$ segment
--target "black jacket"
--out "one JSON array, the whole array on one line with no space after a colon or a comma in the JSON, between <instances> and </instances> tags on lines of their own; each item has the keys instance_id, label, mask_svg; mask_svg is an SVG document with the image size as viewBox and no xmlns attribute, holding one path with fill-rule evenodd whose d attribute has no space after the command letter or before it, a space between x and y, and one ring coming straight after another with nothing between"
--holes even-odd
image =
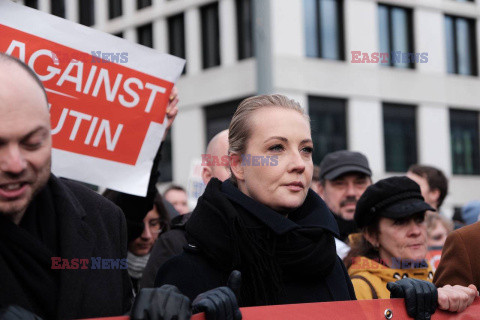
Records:
<instances>
[{"instance_id":1,"label":"black jacket","mask_svg":"<svg viewBox=\"0 0 480 320\"><path fill-rule=\"evenodd\" d=\"M119 208L106 199L78 183L66 180L61 180L52 175L45 189L36 195L36 199L48 191L54 207L53 211L57 220L57 244L58 250L55 254L70 261L75 258L80 259L85 258L91 261L91 257L106 259L121 259L126 258L127 248L127 239L125 218ZM86 270L78 269L67 269L57 270L58 298L56 305L56 318L62 319L85 318L123 315L130 310L132 302L132 289L130 280L126 269L122 269L118 266L105 269L91 269L91 263ZM22 284L22 273L13 271L9 260L0 254L0 307L17 304L29 310L38 302L28 298L30 294ZM38 218L44 216L45 212L37 212ZM19 228L17 234L24 234L25 230ZM15 226L9 226L11 230ZM48 264L45 269L49 269Z\"/></svg>"},{"instance_id":2,"label":"black jacket","mask_svg":"<svg viewBox=\"0 0 480 320\"><path fill-rule=\"evenodd\" d=\"M192 213L178 216L172 219L170 228L171 229L161 235L156 241L153 247L148 261L140 281L140 288L152 288L154 285L156 275L159 268L168 260L174 256L183 253L183 248L187 243L185 235L185 225Z\"/></svg>"},{"instance_id":3,"label":"black jacket","mask_svg":"<svg viewBox=\"0 0 480 320\"><path fill-rule=\"evenodd\" d=\"M226 285L229 274L217 268L211 263L195 248L186 249L184 253L169 260L160 268L154 285L158 287L164 284L171 284L177 286L183 294L189 297L192 301L198 294L214 288ZM313 279L310 281L294 281L285 284L286 294L280 302L280 304L338 301L355 300L355 295L353 287L344 265L342 261L338 257L334 268L330 275L322 279Z\"/></svg>"},{"instance_id":4,"label":"black jacket","mask_svg":"<svg viewBox=\"0 0 480 320\"><path fill-rule=\"evenodd\" d=\"M248 208L256 217L252 223L259 223L266 226L271 230L270 235L284 235L293 230L300 230L316 228L320 227L328 232L337 233L338 229L334 220L322 200L311 191L307 197L309 205L313 205L308 216L295 220L285 218L241 193L228 181L219 186L218 180L212 179L187 224L187 239L193 238L186 247L184 253L169 260L158 270L155 285L171 284L177 286L181 292L193 300L198 294L217 287L226 285L228 277L232 269L224 266L220 266L215 259L202 248L208 242L205 237L218 237L228 242L229 234L229 213L222 214L221 209L229 208L243 210L238 206ZM279 297L278 303L283 304L350 300L355 299L354 289L343 263L334 253L331 262L332 267L327 275L323 276L314 272L312 277L304 277L304 270L300 269L293 274L283 278L283 285L284 291ZM195 233L195 223L207 228L211 225L216 225L200 238ZM226 255L235 250L233 244L225 244ZM204 221L215 215L220 215L220 220ZM331 249L335 251L332 236ZM248 229L252 226L248 220ZM242 210L242 215L249 214ZM196 230L203 230L197 226ZM319 204L320 208L314 207Z\"/></svg>"}]
</instances>

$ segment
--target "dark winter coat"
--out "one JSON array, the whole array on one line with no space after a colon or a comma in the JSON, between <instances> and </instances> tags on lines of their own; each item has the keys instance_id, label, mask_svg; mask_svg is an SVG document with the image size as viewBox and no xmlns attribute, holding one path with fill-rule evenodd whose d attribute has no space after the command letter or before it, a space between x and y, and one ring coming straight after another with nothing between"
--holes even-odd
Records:
<instances>
[{"instance_id":1,"label":"dark winter coat","mask_svg":"<svg viewBox=\"0 0 480 320\"><path fill-rule=\"evenodd\" d=\"M185 225L192 213L188 213L188 214L177 216L171 222L170 230L164 233L162 233L156 241L153 247L148 261L140 281L140 288L150 288L154 287L155 278L158 270L163 264L165 262L174 256L182 253L184 247L187 243L185 235Z\"/></svg>"},{"instance_id":2,"label":"dark winter coat","mask_svg":"<svg viewBox=\"0 0 480 320\"><path fill-rule=\"evenodd\" d=\"M28 209L19 226L5 219L0 221L0 264L0 308L15 304L40 315L46 319L65 319L116 316L127 313L130 309L132 301L132 291L131 284L126 268L126 261L127 245L126 222L121 210L103 197L75 182L59 179L52 175L47 184L35 197ZM92 269L92 257L120 262L115 265L101 263L96 265L102 269ZM53 269L63 263L53 263L51 257L60 257L69 261L68 266L73 269ZM72 263L75 259L88 259L90 263L86 269ZM43 221L50 219L52 223L44 226ZM51 234L44 232L53 225Z\"/></svg>"},{"instance_id":3,"label":"dark winter coat","mask_svg":"<svg viewBox=\"0 0 480 320\"><path fill-rule=\"evenodd\" d=\"M242 286L253 286L246 280L252 277L247 273L258 268L249 268L250 264L256 264L245 250L243 241L234 241L230 239L254 239L262 248L258 250L273 259L268 258L258 265L262 268L268 267L264 276L274 272L275 266L280 269L279 276L272 279L280 279L277 304L283 304L351 300L355 299L354 290L344 265L335 253L333 234L338 234L338 228L332 215L324 203L311 189L304 203L298 210L289 214L288 219L240 192L230 181L222 183L212 178L186 226L188 243L184 253L164 263L158 272L155 285L171 284L177 286L181 292L193 300L198 294L217 287L226 285L228 277L233 269L239 269L242 273ZM312 254L292 245L297 240L306 242L316 254ZM255 301L247 303L240 301L240 306L263 305ZM276 243L272 247L263 243ZM253 255L255 247L251 246ZM270 260L276 261L272 265Z\"/></svg>"}]
</instances>

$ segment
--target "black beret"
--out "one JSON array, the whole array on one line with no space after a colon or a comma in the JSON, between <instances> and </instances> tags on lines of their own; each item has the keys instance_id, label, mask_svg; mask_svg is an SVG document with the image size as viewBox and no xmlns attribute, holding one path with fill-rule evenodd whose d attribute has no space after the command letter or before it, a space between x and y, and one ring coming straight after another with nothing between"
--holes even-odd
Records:
<instances>
[{"instance_id":1,"label":"black beret","mask_svg":"<svg viewBox=\"0 0 480 320\"><path fill-rule=\"evenodd\" d=\"M368 187L357 202L354 220L359 228L363 228L367 226L377 217L385 217L393 219L397 219L410 216L414 214L428 210L435 211L432 207L425 202L418 184L412 180L404 176L398 176L381 180L374 184Z\"/></svg>"}]
</instances>

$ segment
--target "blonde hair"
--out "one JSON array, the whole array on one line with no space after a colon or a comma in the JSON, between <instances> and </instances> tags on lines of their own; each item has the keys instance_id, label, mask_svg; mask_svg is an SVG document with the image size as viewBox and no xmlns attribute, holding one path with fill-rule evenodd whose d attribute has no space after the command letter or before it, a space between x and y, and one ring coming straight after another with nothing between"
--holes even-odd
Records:
<instances>
[{"instance_id":1,"label":"blonde hair","mask_svg":"<svg viewBox=\"0 0 480 320\"><path fill-rule=\"evenodd\" d=\"M428 213L426 216L426 225L428 236L430 236L430 233L435 229L439 222L440 222L447 231L447 235L454 230L454 225L452 221L436 213Z\"/></svg>"},{"instance_id":2,"label":"blonde hair","mask_svg":"<svg viewBox=\"0 0 480 320\"><path fill-rule=\"evenodd\" d=\"M298 112L310 123L310 119L298 102L283 95L277 94L273 94L271 95L264 95L254 96L247 98L240 103L230 122L228 139L229 143L229 147L228 151L229 155L233 153L241 155L245 153L247 147L247 143L251 136L251 124L250 117L255 111L265 107L274 107L294 110ZM236 183L236 178L232 171L230 180Z\"/></svg>"}]
</instances>

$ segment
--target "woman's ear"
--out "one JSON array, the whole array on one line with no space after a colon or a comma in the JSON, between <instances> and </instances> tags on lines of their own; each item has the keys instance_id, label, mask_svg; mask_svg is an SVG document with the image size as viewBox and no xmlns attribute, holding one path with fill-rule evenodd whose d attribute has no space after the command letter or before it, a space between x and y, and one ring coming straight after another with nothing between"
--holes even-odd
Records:
<instances>
[{"instance_id":1,"label":"woman's ear","mask_svg":"<svg viewBox=\"0 0 480 320\"><path fill-rule=\"evenodd\" d=\"M378 235L374 233L371 233L367 231L366 230L363 234L365 238L374 248L378 248L379 246Z\"/></svg>"},{"instance_id":2,"label":"woman's ear","mask_svg":"<svg viewBox=\"0 0 480 320\"><path fill-rule=\"evenodd\" d=\"M244 181L244 167L242 164L242 160L240 154L235 153L231 153L233 154L230 154L230 165L231 171L232 173L235 177L238 182L243 181Z\"/></svg>"}]
</instances>

